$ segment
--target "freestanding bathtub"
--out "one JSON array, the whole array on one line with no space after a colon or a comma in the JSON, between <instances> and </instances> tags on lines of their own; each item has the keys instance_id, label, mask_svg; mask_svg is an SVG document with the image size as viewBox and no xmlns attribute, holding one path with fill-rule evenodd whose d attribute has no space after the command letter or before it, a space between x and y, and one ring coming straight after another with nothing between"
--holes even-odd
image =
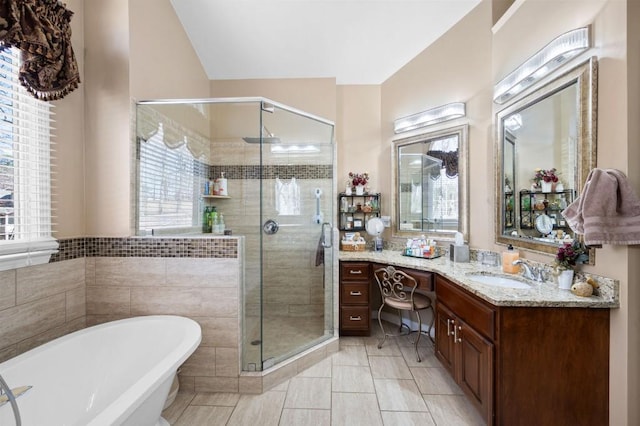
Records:
<instances>
[{"instance_id":1,"label":"freestanding bathtub","mask_svg":"<svg viewBox=\"0 0 640 426\"><path fill-rule=\"evenodd\" d=\"M54 340L0 364L0 373L11 388L30 385L34 387L16 399L24 426L41 426L76 425L106 426L116 425L139 426L168 425L161 417L161 412L177 369L195 350L201 341L201 330L199 324L190 319L177 316L145 316L111 322L84 329ZM9 403L0 407L0 425L8 426L14 425L14 415Z\"/></svg>"}]
</instances>

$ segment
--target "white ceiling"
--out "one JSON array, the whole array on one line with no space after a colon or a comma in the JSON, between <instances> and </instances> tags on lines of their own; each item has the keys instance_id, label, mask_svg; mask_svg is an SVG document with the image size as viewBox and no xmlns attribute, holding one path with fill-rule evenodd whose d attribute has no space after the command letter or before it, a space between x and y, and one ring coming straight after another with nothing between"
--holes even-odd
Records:
<instances>
[{"instance_id":1,"label":"white ceiling","mask_svg":"<svg viewBox=\"0 0 640 426\"><path fill-rule=\"evenodd\" d=\"M388 78L443 34L478 4L480 0L211 0L170 0L209 78L214 79L322 78L336 78L336 84L380 84Z\"/></svg>"}]
</instances>

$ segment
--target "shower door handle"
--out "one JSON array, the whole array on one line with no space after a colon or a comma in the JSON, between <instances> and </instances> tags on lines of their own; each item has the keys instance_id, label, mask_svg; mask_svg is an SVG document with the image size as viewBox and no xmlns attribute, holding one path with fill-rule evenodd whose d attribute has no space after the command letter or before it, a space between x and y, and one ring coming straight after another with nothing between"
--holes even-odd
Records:
<instances>
[{"instance_id":1,"label":"shower door handle","mask_svg":"<svg viewBox=\"0 0 640 426\"><path fill-rule=\"evenodd\" d=\"M272 235L278 232L279 228L279 224L274 220L272 219L268 219L263 225L263 230L265 234Z\"/></svg>"},{"instance_id":2,"label":"shower door handle","mask_svg":"<svg viewBox=\"0 0 640 426\"><path fill-rule=\"evenodd\" d=\"M333 235L331 223L325 221L322 225L322 246L325 248L331 248L333 244ZM329 241L327 244L327 229L328 227L329 235Z\"/></svg>"}]
</instances>

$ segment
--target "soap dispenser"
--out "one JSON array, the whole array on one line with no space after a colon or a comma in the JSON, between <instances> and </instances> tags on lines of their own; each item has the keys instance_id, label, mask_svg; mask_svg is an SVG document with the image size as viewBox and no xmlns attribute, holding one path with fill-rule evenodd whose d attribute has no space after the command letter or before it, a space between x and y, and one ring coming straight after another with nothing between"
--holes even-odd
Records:
<instances>
[{"instance_id":1,"label":"soap dispenser","mask_svg":"<svg viewBox=\"0 0 640 426\"><path fill-rule=\"evenodd\" d=\"M502 268L503 272L507 273L514 274L518 273L520 268L519 265L513 265L513 262L519 259L519 253L510 243L506 249L502 254Z\"/></svg>"}]
</instances>

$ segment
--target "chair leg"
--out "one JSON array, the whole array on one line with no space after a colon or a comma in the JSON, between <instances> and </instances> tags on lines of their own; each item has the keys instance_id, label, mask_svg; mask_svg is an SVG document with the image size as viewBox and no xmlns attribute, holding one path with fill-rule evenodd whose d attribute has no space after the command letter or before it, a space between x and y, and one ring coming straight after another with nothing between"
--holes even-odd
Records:
<instances>
[{"instance_id":1,"label":"chair leg","mask_svg":"<svg viewBox=\"0 0 640 426\"><path fill-rule=\"evenodd\" d=\"M418 350L418 344L422 333L421 322L421 317L418 310L417 312L417 310L415 311L418 322L418 330L416 338L414 345L417 358L417 362L421 362L421 359Z\"/></svg>"},{"instance_id":2,"label":"chair leg","mask_svg":"<svg viewBox=\"0 0 640 426\"><path fill-rule=\"evenodd\" d=\"M381 312L384 306L384 303L382 303L378 311L378 320L383 336L381 341L379 341L378 345L378 349L381 349L383 344L386 340L387 334L382 324L381 316Z\"/></svg>"}]
</instances>

